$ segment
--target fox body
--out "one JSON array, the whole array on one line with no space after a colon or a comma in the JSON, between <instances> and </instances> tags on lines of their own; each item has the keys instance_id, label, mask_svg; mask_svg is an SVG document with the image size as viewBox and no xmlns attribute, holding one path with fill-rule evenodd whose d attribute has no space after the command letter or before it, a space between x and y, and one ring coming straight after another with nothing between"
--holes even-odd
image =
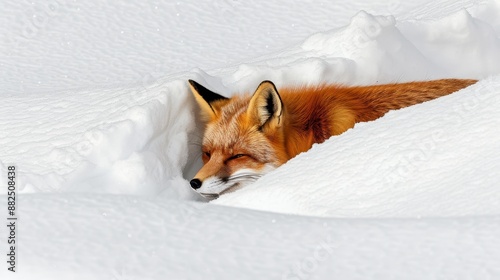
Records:
<instances>
[{"instance_id":1,"label":"fox body","mask_svg":"<svg viewBox=\"0 0 500 280\"><path fill-rule=\"evenodd\" d=\"M278 91L271 81L263 81L252 95L236 95L231 98L224 97L190 80L189 85L201 110L201 115L207 125L202 142L202 158L204 165L191 182L191 186L201 194L210 197L216 197L221 193L234 190L254 181L266 173L281 165L298 154L311 148L314 143L320 143L334 135L338 135L353 127L355 123L375 120L390 110L402 108L449 94L475 83L477 80L454 79L380 85L347 87L338 85L322 85L310 87L297 87L283 88Z\"/></svg>"}]
</instances>

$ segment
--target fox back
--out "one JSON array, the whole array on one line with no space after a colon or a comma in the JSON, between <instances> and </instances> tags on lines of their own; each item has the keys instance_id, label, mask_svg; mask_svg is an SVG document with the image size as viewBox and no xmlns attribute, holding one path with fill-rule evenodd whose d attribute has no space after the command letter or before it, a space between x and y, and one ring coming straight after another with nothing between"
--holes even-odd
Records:
<instances>
[{"instance_id":1,"label":"fox back","mask_svg":"<svg viewBox=\"0 0 500 280\"><path fill-rule=\"evenodd\" d=\"M204 196L217 196L224 192L231 191L254 181L266 173L281 165L298 154L310 149L314 143L320 143L334 135L338 135L353 127L355 123L375 120L390 110L398 109L446 95L473 84L477 80L453 79L443 79L431 81L365 86L348 87L336 85L322 85L310 87L297 87L283 88L278 91L272 82L266 80L260 84L253 95L236 95L231 98L224 97L207 89L194 81L189 81L190 87L201 110L201 115L206 124L202 147L204 165L191 182L191 186Z\"/></svg>"}]
</instances>

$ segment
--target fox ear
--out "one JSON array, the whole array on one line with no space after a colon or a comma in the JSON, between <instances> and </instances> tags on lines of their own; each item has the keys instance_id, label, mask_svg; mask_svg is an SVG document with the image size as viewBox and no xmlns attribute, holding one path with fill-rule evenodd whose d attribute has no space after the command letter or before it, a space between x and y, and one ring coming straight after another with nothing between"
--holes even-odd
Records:
<instances>
[{"instance_id":1,"label":"fox ear","mask_svg":"<svg viewBox=\"0 0 500 280\"><path fill-rule=\"evenodd\" d=\"M229 99L214 92L213 92L192 80L188 80L190 88L197 102L200 107L203 118L207 121L211 120L218 115L222 106L226 102L219 102L222 101L230 100Z\"/></svg>"},{"instance_id":2,"label":"fox ear","mask_svg":"<svg viewBox=\"0 0 500 280\"><path fill-rule=\"evenodd\" d=\"M247 113L257 122L261 130L265 125L274 128L280 127L282 124L283 108L283 104L280 96L274 84L270 81L263 81L258 87L255 92L250 101Z\"/></svg>"}]
</instances>

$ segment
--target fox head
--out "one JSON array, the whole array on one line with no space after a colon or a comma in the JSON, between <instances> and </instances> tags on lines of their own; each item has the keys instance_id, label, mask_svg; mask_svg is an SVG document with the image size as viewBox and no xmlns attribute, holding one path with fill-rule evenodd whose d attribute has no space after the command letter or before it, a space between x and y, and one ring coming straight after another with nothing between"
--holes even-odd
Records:
<instances>
[{"instance_id":1,"label":"fox head","mask_svg":"<svg viewBox=\"0 0 500 280\"><path fill-rule=\"evenodd\" d=\"M253 95L238 95L231 98L224 97L202 86L194 81L189 80L189 85L201 111L201 116L206 125L202 143L202 159L205 164L190 182L191 187L201 194L208 197L217 197L221 193L235 190L256 180L263 175L281 165L288 159L284 146L284 135L283 126L285 119L285 109L280 96L273 83L269 81L265 81L260 84Z\"/></svg>"}]
</instances>

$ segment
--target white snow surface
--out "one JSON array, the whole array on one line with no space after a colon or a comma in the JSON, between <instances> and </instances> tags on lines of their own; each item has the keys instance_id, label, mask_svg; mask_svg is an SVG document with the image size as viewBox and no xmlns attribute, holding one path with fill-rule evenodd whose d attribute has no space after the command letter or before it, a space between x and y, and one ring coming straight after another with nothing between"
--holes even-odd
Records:
<instances>
[{"instance_id":1,"label":"white snow surface","mask_svg":"<svg viewBox=\"0 0 500 280\"><path fill-rule=\"evenodd\" d=\"M301 2L279 1L261 3L221 0L211 4L192 1L173 2L141 1L116 2L51 0L35 2L7 2L0 4L0 178L5 187L7 166L17 166L17 273L8 272L6 262L0 266L1 279L473 279L496 279L500 277L500 162L500 1L474 1L305 1ZM250 186L207 203L189 188L188 181L201 165L199 148L204 127L197 120L197 108L185 82L191 78L226 96L252 91L263 79L271 80L279 86L323 83L372 84L443 78L479 78L479 83L446 97L392 112L373 122L357 124L354 128L304 152ZM7 258L7 226L0 227L0 253ZM6 186L0 197L0 218L7 222Z\"/></svg>"}]
</instances>

